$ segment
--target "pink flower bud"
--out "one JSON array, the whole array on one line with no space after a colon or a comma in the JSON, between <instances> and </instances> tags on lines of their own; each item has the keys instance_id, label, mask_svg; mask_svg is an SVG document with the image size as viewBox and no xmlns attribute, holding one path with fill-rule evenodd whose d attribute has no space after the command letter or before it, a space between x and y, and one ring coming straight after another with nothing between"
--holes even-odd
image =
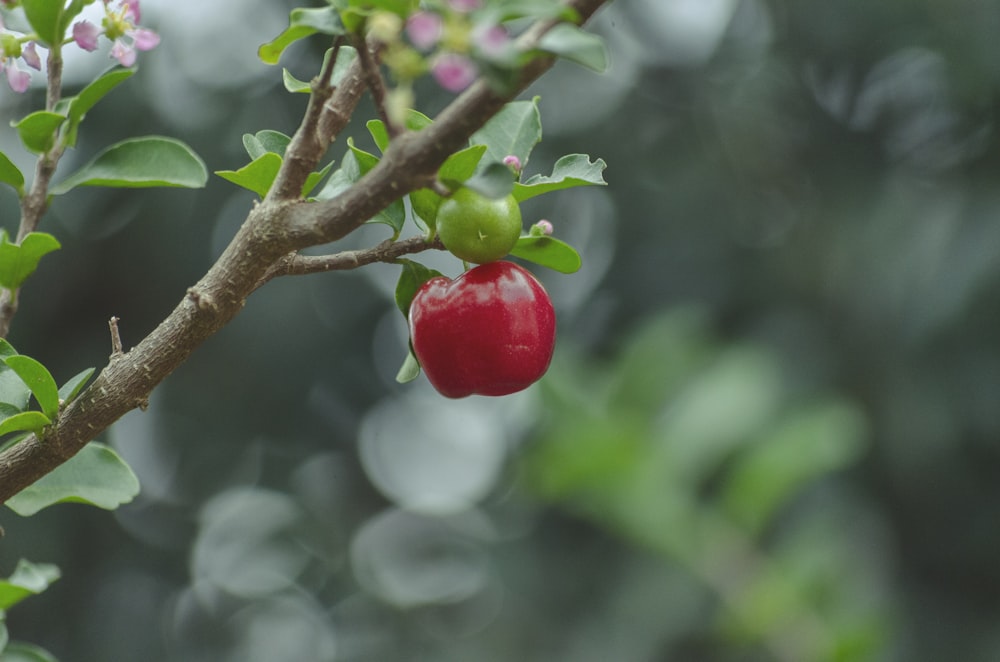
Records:
<instances>
[{"instance_id":1,"label":"pink flower bud","mask_svg":"<svg viewBox=\"0 0 1000 662\"><path fill-rule=\"evenodd\" d=\"M437 57L431 71L440 86L451 92L458 92L466 88L476 79L477 69L474 63L467 57L452 53L446 53Z\"/></svg>"},{"instance_id":2,"label":"pink flower bud","mask_svg":"<svg viewBox=\"0 0 1000 662\"><path fill-rule=\"evenodd\" d=\"M428 50L438 43L442 35L443 29L443 23L440 16L431 12L421 11L415 13L409 17L406 23L406 32L414 46L422 50Z\"/></svg>"},{"instance_id":3,"label":"pink flower bud","mask_svg":"<svg viewBox=\"0 0 1000 662\"><path fill-rule=\"evenodd\" d=\"M533 225L531 235L549 236L553 234L554 230L552 223L546 219L542 219Z\"/></svg>"},{"instance_id":4,"label":"pink flower bud","mask_svg":"<svg viewBox=\"0 0 1000 662\"><path fill-rule=\"evenodd\" d=\"M522 168L521 160L515 155L509 155L503 158L503 164L509 168L516 173L520 172Z\"/></svg>"}]
</instances>

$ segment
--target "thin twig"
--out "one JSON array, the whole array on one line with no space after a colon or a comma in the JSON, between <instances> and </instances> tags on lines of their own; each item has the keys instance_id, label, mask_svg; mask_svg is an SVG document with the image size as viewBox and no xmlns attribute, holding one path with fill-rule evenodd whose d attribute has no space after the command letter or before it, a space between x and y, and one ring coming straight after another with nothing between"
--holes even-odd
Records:
<instances>
[{"instance_id":1,"label":"thin twig","mask_svg":"<svg viewBox=\"0 0 1000 662\"><path fill-rule=\"evenodd\" d=\"M367 85L371 93L376 110L385 127L390 139L400 134L400 129L391 118L387 110L386 99L386 90L385 83L380 70L365 40L360 36L355 38L355 45L364 74Z\"/></svg>"},{"instance_id":2,"label":"thin twig","mask_svg":"<svg viewBox=\"0 0 1000 662\"><path fill-rule=\"evenodd\" d=\"M109 320L109 328L111 336L112 350L111 359L117 359L123 355L123 348L118 326L119 318L116 316L112 316Z\"/></svg>"},{"instance_id":3,"label":"thin twig","mask_svg":"<svg viewBox=\"0 0 1000 662\"><path fill-rule=\"evenodd\" d=\"M390 263L395 262L399 257L428 250L445 250L439 238L428 240L422 236L415 236L402 240L387 240L373 247L365 249L344 251L333 254L320 256L308 256L295 253L287 256L275 264L262 280L266 281L280 276L303 275L333 271L349 270L377 262Z\"/></svg>"}]
</instances>

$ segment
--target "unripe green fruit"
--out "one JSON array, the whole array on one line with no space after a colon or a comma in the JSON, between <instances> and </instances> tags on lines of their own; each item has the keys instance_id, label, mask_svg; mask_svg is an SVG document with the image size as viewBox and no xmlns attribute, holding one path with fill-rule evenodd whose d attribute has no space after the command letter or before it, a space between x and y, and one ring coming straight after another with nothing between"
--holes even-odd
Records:
<instances>
[{"instance_id":1,"label":"unripe green fruit","mask_svg":"<svg viewBox=\"0 0 1000 662\"><path fill-rule=\"evenodd\" d=\"M511 195L498 199L492 199L466 188L461 188L455 192L440 205L437 216L437 231L444 246L454 255L467 262L482 264L498 260L509 254L518 240L522 227L521 213L516 199Z\"/></svg>"}]
</instances>

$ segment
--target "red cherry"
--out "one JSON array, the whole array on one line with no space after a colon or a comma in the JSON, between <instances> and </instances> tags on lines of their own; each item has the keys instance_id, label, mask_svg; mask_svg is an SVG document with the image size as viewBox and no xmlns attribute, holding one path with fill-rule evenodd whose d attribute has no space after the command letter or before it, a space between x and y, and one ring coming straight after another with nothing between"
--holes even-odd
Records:
<instances>
[{"instance_id":1,"label":"red cherry","mask_svg":"<svg viewBox=\"0 0 1000 662\"><path fill-rule=\"evenodd\" d=\"M525 389L545 373L551 360L555 339L555 314L549 295L530 272L511 262L495 261L473 268L453 280L443 277L431 278L419 289L411 304L409 318L412 347L429 381L442 395L458 399L472 394L489 395L505 395Z\"/></svg>"}]
</instances>

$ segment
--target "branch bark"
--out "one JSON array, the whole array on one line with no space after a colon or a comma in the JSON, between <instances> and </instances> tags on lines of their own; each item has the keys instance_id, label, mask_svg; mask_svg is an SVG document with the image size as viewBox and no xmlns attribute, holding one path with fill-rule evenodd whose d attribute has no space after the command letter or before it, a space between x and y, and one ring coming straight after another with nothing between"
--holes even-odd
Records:
<instances>
[{"instance_id":1,"label":"branch bark","mask_svg":"<svg viewBox=\"0 0 1000 662\"><path fill-rule=\"evenodd\" d=\"M283 273L305 273L318 265L314 260L295 255L296 250L341 239L397 199L429 181L448 155L465 146L468 138L507 103L551 67L554 58L538 57L525 67L516 90L500 95L483 82L477 82L447 107L430 126L417 133L403 133L393 139L381 162L355 185L331 201L307 202L300 200L302 185L349 119L366 85L365 75L357 61L335 90L316 85L302 123L286 150L286 160L267 198L254 207L226 250L204 276L190 289L172 312L153 332L128 352L113 355L107 365L88 388L62 411L54 425L0 454L0 503L6 500L60 465L131 409L145 405L152 390L185 361L198 346L232 320L242 308L247 297L265 280ZM350 261L376 261L396 250L412 252L432 247L420 237L358 253L345 253L324 263L329 269ZM566 3L578 12L582 24L609 0L570 0ZM519 42L530 49L555 22L543 21L528 29Z\"/></svg>"}]
</instances>

